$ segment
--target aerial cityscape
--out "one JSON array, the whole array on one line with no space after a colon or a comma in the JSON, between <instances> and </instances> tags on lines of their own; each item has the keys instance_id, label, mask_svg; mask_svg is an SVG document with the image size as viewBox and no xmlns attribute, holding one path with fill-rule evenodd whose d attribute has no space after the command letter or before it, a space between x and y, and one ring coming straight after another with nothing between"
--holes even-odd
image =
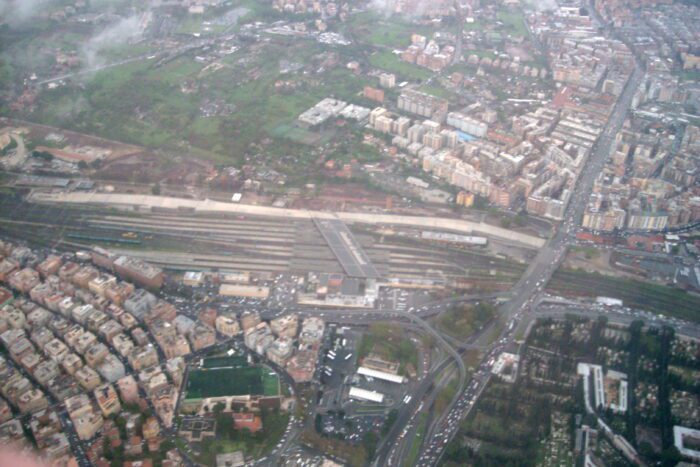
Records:
<instances>
[{"instance_id":1,"label":"aerial cityscape","mask_svg":"<svg viewBox=\"0 0 700 467\"><path fill-rule=\"evenodd\" d=\"M691 0L0 0L0 466L74 467L275 466L331 467L538 466L700 466L700 1Z\"/></svg>"}]
</instances>

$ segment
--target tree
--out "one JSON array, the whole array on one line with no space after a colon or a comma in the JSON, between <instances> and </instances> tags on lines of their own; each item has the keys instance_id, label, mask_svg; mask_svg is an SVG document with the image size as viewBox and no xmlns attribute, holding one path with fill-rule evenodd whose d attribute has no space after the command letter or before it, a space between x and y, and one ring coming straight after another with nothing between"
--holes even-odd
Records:
<instances>
[{"instance_id":1,"label":"tree","mask_svg":"<svg viewBox=\"0 0 700 467\"><path fill-rule=\"evenodd\" d=\"M157 183L152 186L151 191L153 195L160 195L161 193L161 189L160 184Z\"/></svg>"},{"instance_id":2,"label":"tree","mask_svg":"<svg viewBox=\"0 0 700 467\"><path fill-rule=\"evenodd\" d=\"M176 447L172 440L165 438L162 442L160 446L160 450L161 454L165 455L167 452Z\"/></svg>"},{"instance_id":3,"label":"tree","mask_svg":"<svg viewBox=\"0 0 700 467\"><path fill-rule=\"evenodd\" d=\"M371 460L374 456L379 439L378 435L373 431L368 431L363 438L363 444L367 453L367 458Z\"/></svg>"},{"instance_id":4,"label":"tree","mask_svg":"<svg viewBox=\"0 0 700 467\"><path fill-rule=\"evenodd\" d=\"M126 420L122 417L120 416L115 419L115 424L117 427L120 434L120 438L122 439L126 439L127 435L126 430Z\"/></svg>"},{"instance_id":5,"label":"tree","mask_svg":"<svg viewBox=\"0 0 700 467\"><path fill-rule=\"evenodd\" d=\"M514 220L515 224L520 227L525 226L527 219L527 213L524 211L519 211Z\"/></svg>"},{"instance_id":6,"label":"tree","mask_svg":"<svg viewBox=\"0 0 700 467\"><path fill-rule=\"evenodd\" d=\"M398 416L398 410L396 409L392 409L389 413L382 427L382 436L386 436L389 432L396 421Z\"/></svg>"},{"instance_id":7,"label":"tree","mask_svg":"<svg viewBox=\"0 0 700 467\"><path fill-rule=\"evenodd\" d=\"M650 458L654 456L654 453L652 445L647 441L642 441L639 445L639 452L643 457Z\"/></svg>"},{"instance_id":8,"label":"tree","mask_svg":"<svg viewBox=\"0 0 700 467\"><path fill-rule=\"evenodd\" d=\"M679 463L683 459L679 451L675 446L671 446L663 451L661 455L662 461L662 465L665 467L670 467L674 466Z\"/></svg>"},{"instance_id":9,"label":"tree","mask_svg":"<svg viewBox=\"0 0 700 467\"><path fill-rule=\"evenodd\" d=\"M222 402L220 402L216 404L213 409L213 413L218 416L219 415L223 412L226 407L226 405Z\"/></svg>"},{"instance_id":10,"label":"tree","mask_svg":"<svg viewBox=\"0 0 700 467\"><path fill-rule=\"evenodd\" d=\"M474 199L474 202L473 207L478 210L485 210L488 206L488 200L478 195L476 195Z\"/></svg>"},{"instance_id":11,"label":"tree","mask_svg":"<svg viewBox=\"0 0 700 467\"><path fill-rule=\"evenodd\" d=\"M103 454L105 458L109 461L111 461L112 460L114 456L111 447L110 440L109 438L105 436L103 442Z\"/></svg>"},{"instance_id":12,"label":"tree","mask_svg":"<svg viewBox=\"0 0 700 467\"><path fill-rule=\"evenodd\" d=\"M53 154L50 153L45 151L33 151L31 156L42 159L48 162L52 161L54 158Z\"/></svg>"},{"instance_id":13,"label":"tree","mask_svg":"<svg viewBox=\"0 0 700 467\"><path fill-rule=\"evenodd\" d=\"M223 413L219 413L215 416L216 424L216 435L226 439L230 439L235 437L237 433L236 432L235 425L232 416L229 414Z\"/></svg>"}]
</instances>

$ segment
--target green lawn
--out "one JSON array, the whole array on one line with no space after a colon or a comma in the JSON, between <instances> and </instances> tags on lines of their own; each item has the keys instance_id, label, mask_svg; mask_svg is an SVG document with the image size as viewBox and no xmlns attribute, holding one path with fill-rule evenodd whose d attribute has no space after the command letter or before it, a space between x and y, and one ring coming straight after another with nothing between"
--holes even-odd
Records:
<instances>
[{"instance_id":1,"label":"green lawn","mask_svg":"<svg viewBox=\"0 0 700 467\"><path fill-rule=\"evenodd\" d=\"M241 450L248 456L258 459L264 457L280 440L289 423L289 413L272 410L263 410L261 414L263 423L263 430L256 434L251 434L243 430L236 430L234 436L230 438L223 437L215 438L209 438L200 444L201 454L197 459L202 465L216 465L216 454L228 453Z\"/></svg>"},{"instance_id":2,"label":"green lawn","mask_svg":"<svg viewBox=\"0 0 700 467\"><path fill-rule=\"evenodd\" d=\"M476 332L482 326L495 316L495 306L484 302L476 306L468 305L456 305L441 315L438 319L438 325L440 329L454 337L459 339L468 337Z\"/></svg>"},{"instance_id":3,"label":"green lawn","mask_svg":"<svg viewBox=\"0 0 700 467\"><path fill-rule=\"evenodd\" d=\"M514 36L523 36L527 35L527 29L525 25L525 20L521 11L512 11L500 10L497 16L499 21L501 21L504 25L505 32Z\"/></svg>"},{"instance_id":4,"label":"green lawn","mask_svg":"<svg viewBox=\"0 0 700 467\"><path fill-rule=\"evenodd\" d=\"M371 55L369 59L371 65L378 68L397 74L400 80L405 80L422 81L428 79L432 74L429 69L422 68L412 64L401 61L399 57L390 51L380 51Z\"/></svg>"},{"instance_id":5,"label":"green lawn","mask_svg":"<svg viewBox=\"0 0 700 467\"><path fill-rule=\"evenodd\" d=\"M273 396L279 394L279 383L277 375L269 375L270 370L264 367L243 367L241 368L202 369L189 371L187 385L187 399L200 399L210 397L232 396L239 395L264 395Z\"/></svg>"},{"instance_id":6,"label":"green lawn","mask_svg":"<svg viewBox=\"0 0 700 467\"><path fill-rule=\"evenodd\" d=\"M203 20L202 15L187 15L180 23L176 31L177 33L182 34L186 34L201 33L203 28L202 24Z\"/></svg>"},{"instance_id":7,"label":"green lawn","mask_svg":"<svg viewBox=\"0 0 700 467\"><path fill-rule=\"evenodd\" d=\"M399 363L399 374L405 375L407 365L411 365L414 369L417 368L418 353L416 348L412 341L406 336L401 327L397 326L392 323L387 323L382 322L371 325L369 331L362 335L358 351L359 357L363 358L370 354L378 355L381 359Z\"/></svg>"},{"instance_id":8,"label":"green lawn","mask_svg":"<svg viewBox=\"0 0 700 467\"><path fill-rule=\"evenodd\" d=\"M279 376L275 373L269 370L264 369L262 376L263 391L265 396L275 396L280 394L280 387Z\"/></svg>"},{"instance_id":9,"label":"green lawn","mask_svg":"<svg viewBox=\"0 0 700 467\"><path fill-rule=\"evenodd\" d=\"M369 45L396 48L406 48L411 42L411 35L415 33L431 38L436 29L429 26L419 25L412 23L399 16L386 17L371 11L357 13L351 17L346 27L349 32L361 43Z\"/></svg>"},{"instance_id":10,"label":"green lawn","mask_svg":"<svg viewBox=\"0 0 700 467\"><path fill-rule=\"evenodd\" d=\"M420 87L419 91L441 98L449 99L455 96L451 91L444 88L437 86L429 85L425 85Z\"/></svg>"},{"instance_id":11,"label":"green lawn","mask_svg":"<svg viewBox=\"0 0 700 467\"><path fill-rule=\"evenodd\" d=\"M700 70L682 70L678 73L680 77L680 78L685 81L692 81L696 82L700 81Z\"/></svg>"}]
</instances>

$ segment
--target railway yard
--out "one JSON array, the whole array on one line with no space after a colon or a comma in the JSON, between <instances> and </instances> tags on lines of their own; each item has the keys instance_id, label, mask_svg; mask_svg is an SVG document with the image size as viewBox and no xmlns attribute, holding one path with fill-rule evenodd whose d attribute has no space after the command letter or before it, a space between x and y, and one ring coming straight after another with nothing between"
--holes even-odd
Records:
<instances>
[{"instance_id":1,"label":"railway yard","mask_svg":"<svg viewBox=\"0 0 700 467\"><path fill-rule=\"evenodd\" d=\"M222 272L248 271L263 274L320 272L343 273L342 266L311 219L292 220L258 216L155 213L126 213L108 209L83 206L35 204L2 195L0 204L6 215L0 222L8 234L58 248L84 248L97 244L118 252L127 253L174 271L215 270ZM410 236L386 235L384 231L349 224L356 239L381 276L407 281L428 278L437 283L487 284L496 289L506 289L514 283L525 268L521 262L495 254L487 249L458 251L443 245L424 242ZM33 224L41 229L26 229Z\"/></svg>"}]
</instances>

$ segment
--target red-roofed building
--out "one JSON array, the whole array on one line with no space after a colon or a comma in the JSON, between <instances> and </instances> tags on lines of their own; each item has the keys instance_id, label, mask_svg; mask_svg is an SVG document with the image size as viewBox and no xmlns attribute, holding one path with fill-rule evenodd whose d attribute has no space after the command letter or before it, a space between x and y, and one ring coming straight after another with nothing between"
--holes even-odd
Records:
<instances>
[{"instance_id":1,"label":"red-roofed building","mask_svg":"<svg viewBox=\"0 0 700 467\"><path fill-rule=\"evenodd\" d=\"M261 430L263 426L261 417L255 413L249 412L243 412L239 413L233 413L232 416L234 420L234 425L236 429L248 429L252 433L254 433Z\"/></svg>"}]
</instances>

